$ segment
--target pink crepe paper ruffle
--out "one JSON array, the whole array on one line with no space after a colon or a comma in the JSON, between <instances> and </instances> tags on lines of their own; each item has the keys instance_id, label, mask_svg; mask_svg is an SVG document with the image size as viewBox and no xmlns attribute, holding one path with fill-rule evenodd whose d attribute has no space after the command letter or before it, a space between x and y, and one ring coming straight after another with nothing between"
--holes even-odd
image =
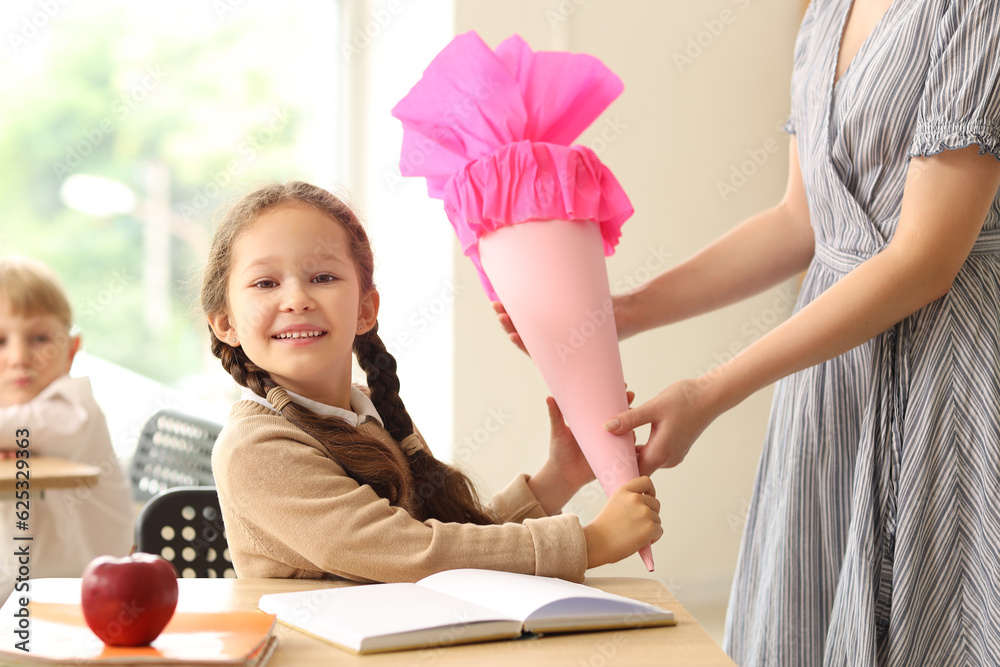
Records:
<instances>
[{"instance_id":1,"label":"pink crepe paper ruffle","mask_svg":"<svg viewBox=\"0 0 1000 667\"><path fill-rule=\"evenodd\" d=\"M426 68L421 79L391 112L402 122L404 131L400 165L401 175L426 177L429 196L441 199L466 254L471 258L491 299L497 298L478 260L479 236L502 226L536 220L560 219L593 221L600 225L607 256L613 253L622 225L634 211L628 198L609 169L585 146L568 146L623 91L622 81L594 56L559 52L533 52L520 36L511 36L492 51L474 31L455 37Z\"/></svg>"}]
</instances>

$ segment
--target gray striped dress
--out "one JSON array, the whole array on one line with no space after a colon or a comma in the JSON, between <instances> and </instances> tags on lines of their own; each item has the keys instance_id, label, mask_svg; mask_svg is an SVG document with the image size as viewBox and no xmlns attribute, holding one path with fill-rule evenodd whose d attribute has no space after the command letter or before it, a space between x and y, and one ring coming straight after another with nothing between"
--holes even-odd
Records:
<instances>
[{"instance_id":1,"label":"gray striped dress","mask_svg":"<svg viewBox=\"0 0 1000 667\"><path fill-rule=\"evenodd\" d=\"M727 618L726 649L741 666L1000 665L1000 196L996 196L976 244L949 293L868 342L843 355L779 381L745 530ZM840 39L851 0L813 0L802 24L796 47L790 130L795 133L817 246L796 307L806 304L888 243L898 223L908 158L971 145L1000 158L1000 0L895 0L835 87L834 79Z\"/></svg>"}]
</instances>

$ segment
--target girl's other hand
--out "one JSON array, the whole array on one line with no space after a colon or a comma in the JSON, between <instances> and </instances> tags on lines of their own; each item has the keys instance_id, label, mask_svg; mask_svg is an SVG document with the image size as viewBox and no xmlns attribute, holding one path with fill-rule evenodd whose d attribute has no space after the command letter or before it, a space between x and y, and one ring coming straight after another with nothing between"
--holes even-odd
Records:
<instances>
[{"instance_id":1,"label":"girl's other hand","mask_svg":"<svg viewBox=\"0 0 1000 667\"><path fill-rule=\"evenodd\" d=\"M604 425L608 431L615 434L624 434L644 424L652 424L647 444L637 447L640 474L648 475L660 467L674 467L682 461L695 441L707 427L721 412L713 403L706 388L709 379L705 377L696 380L683 380L672 384L654 398L611 419Z\"/></svg>"},{"instance_id":2,"label":"girl's other hand","mask_svg":"<svg viewBox=\"0 0 1000 667\"><path fill-rule=\"evenodd\" d=\"M546 400L550 421L550 445L548 462L552 465L568 488L578 489L587 483L595 479L595 475L580 448L578 442L566 423L560 410L554 398L550 396Z\"/></svg>"},{"instance_id":3,"label":"girl's other hand","mask_svg":"<svg viewBox=\"0 0 1000 667\"><path fill-rule=\"evenodd\" d=\"M595 479L595 475L584 455L574 435L567 425L559 408L554 398L550 396L546 400L550 421L550 438L549 461L560 473L567 486L578 489L587 483ZM626 390L627 403L630 407L635 397L634 392Z\"/></svg>"},{"instance_id":4,"label":"girl's other hand","mask_svg":"<svg viewBox=\"0 0 1000 667\"><path fill-rule=\"evenodd\" d=\"M663 534L659 513L661 504L655 497L655 490L649 477L643 476L629 481L612 494L604 508L584 529L587 546L588 568L618 561L636 552L645 545L658 540Z\"/></svg>"},{"instance_id":5,"label":"girl's other hand","mask_svg":"<svg viewBox=\"0 0 1000 667\"><path fill-rule=\"evenodd\" d=\"M540 470L529 478L528 483L529 487L547 514L552 515L559 513L563 507L583 485L595 479L595 475L572 432L567 425L554 398L550 396L546 400L550 421L550 437L549 456ZM629 406L634 398L634 392L627 391L627 399Z\"/></svg>"}]
</instances>

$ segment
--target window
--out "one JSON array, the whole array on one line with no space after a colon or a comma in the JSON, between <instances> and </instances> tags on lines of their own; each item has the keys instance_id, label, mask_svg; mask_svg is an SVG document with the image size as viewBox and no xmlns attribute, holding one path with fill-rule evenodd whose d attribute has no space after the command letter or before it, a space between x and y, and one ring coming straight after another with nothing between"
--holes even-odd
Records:
<instances>
[{"instance_id":1,"label":"window","mask_svg":"<svg viewBox=\"0 0 1000 667\"><path fill-rule=\"evenodd\" d=\"M228 200L263 182L299 178L330 187L341 180L340 151L340 7L334 0L297 0L279 5L232 0L149 3L108 0L71 3L60 0L4 3L1 18L5 45L0 54L0 171L0 207L3 211L0 252L32 255L53 267L67 285L87 352L165 384L190 390L221 385L202 381L207 368L222 372L210 355L197 304L196 272L204 258L217 211Z\"/></svg>"}]
</instances>

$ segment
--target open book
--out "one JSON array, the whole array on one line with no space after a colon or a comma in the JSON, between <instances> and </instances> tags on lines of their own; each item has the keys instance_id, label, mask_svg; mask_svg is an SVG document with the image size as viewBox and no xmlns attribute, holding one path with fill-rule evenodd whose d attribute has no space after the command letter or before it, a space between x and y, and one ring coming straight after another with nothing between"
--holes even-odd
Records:
<instances>
[{"instance_id":1,"label":"open book","mask_svg":"<svg viewBox=\"0 0 1000 667\"><path fill-rule=\"evenodd\" d=\"M676 624L672 612L641 602L583 585L551 578L475 569L459 569L437 573L414 583L376 584L265 595L260 598L259 609L277 616L279 621L353 653L366 653L514 638L526 633L555 633L668 625Z\"/></svg>"}]
</instances>

